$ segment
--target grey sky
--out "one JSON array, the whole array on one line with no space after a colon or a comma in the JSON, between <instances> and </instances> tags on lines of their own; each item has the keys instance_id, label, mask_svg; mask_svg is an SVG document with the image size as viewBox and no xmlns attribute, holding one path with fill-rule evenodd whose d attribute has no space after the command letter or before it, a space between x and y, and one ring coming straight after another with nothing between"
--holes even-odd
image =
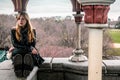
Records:
<instances>
[{"instance_id":1,"label":"grey sky","mask_svg":"<svg viewBox=\"0 0 120 80\"><path fill-rule=\"evenodd\" d=\"M29 13L30 17L43 17L47 16L45 17L54 16L64 16L62 17L69 15L67 16L72 16L73 12L72 14L72 6L70 2L70 0L29 0L27 7L27 12ZM14 12L14 8L13 4L11 0L0 0L0 7L1 5L0 10L0 14L13 14ZM110 6L111 8L109 12L108 17L112 19L113 20L117 20L117 19L120 15L120 0L116 0L116 2Z\"/></svg>"}]
</instances>

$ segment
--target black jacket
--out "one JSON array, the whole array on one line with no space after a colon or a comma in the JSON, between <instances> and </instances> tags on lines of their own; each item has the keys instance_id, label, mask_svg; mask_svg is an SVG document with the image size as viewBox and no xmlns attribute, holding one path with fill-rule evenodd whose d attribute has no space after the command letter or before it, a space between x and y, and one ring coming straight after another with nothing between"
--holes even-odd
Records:
<instances>
[{"instance_id":1,"label":"black jacket","mask_svg":"<svg viewBox=\"0 0 120 80\"><path fill-rule=\"evenodd\" d=\"M21 36L21 40L19 41L17 40L15 34L16 34L16 30L13 28L11 31L11 39L12 43L15 48L24 50L30 52L31 52L32 48L35 47L36 41L36 39L35 39L34 38L33 42L30 43L28 40L27 33L28 32L27 28L23 29L20 30ZM35 37L36 38L36 33L35 29L33 29L33 30Z\"/></svg>"}]
</instances>

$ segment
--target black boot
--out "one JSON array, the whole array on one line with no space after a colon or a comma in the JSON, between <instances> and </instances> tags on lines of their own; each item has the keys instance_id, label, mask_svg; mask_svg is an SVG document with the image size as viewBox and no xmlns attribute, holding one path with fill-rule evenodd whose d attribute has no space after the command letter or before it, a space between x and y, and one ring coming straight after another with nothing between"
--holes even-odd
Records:
<instances>
[{"instance_id":1,"label":"black boot","mask_svg":"<svg viewBox=\"0 0 120 80\"><path fill-rule=\"evenodd\" d=\"M32 54L26 54L24 57L24 68L23 75L25 78L29 75L33 68L34 64L33 63L33 59L31 55Z\"/></svg>"},{"instance_id":2,"label":"black boot","mask_svg":"<svg viewBox=\"0 0 120 80\"><path fill-rule=\"evenodd\" d=\"M14 57L13 62L15 75L20 78L21 77L24 75L21 73L23 73L22 70L23 72L22 67L22 55L18 54L17 53Z\"/></svg>"}]
</instances>

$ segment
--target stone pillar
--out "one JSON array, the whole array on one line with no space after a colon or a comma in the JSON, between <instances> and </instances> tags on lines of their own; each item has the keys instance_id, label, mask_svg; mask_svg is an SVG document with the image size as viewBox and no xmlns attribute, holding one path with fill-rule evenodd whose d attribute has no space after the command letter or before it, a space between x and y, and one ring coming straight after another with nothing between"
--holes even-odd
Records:
<instances>
[{"instance_id":1,"label":"stone pillar","mask_svg":"<svg viewBox=\"0 0 120 80\"><path fill-rule=\"evenodd\" d=\"M82 8L81 9L81 4L79 4L77 0L71 0L71 1L73 8L73 12L76 12L76 14L73 14L75 21L77 29L76 32L77 38L76 45L76 49L73 50L73 54L74 55L70 56L69 60L72 61L76 62L81 61L86 61L87 59L87 57L83 55L83 51L84 52L81 48L81 29L80 24L82 20L83 14L81 14Z\"/></svg>"},{"instance_id":2,"label":"stone pillar","mask_svg":"<svg viewBox=\"0 0 120 80\"><path fill-rule=\"evenodd\" d=\"M88 52L89 54L88 53L89 58L88 63L89 63L88 67L89 65L88 70L88 80L102 80L102 50L103 36L103 32L102 28L100 29L90 28L89 31L89 47L88 45L89 49L88 51L90 52ZM98 25L93 25L95 24L91 25L91 26L95 26L95 27ZM99 26L102 27L104 26Z\"/></svg>"},{"instance_id":3,"label":"stone pillar","mask_svg":"<svg viewBox=\"0 0 120 80\"><path fill-rule=\"evenodd\" d=\"M88 80L102 80L102 54L103 50L102 52L103 44L103 28L106 27L107 27L107 15L110 8L109 5L115 1L116 0L78 0L82 5L83 10L85 13L84 22L85 20L86 25L89 29L89 44L88 48L89 46L88 53L89 57L88 64L89 62L88 73Z\"/></svg>"},{"instance_id":4,"label":"stone pillar","mask_svg":"<svg viewBox=\"0 0 120 80\"><path fill-rule=\"evenodd\" d=\"M12 1L14 5L14 11L17 12L26 12L26 8L27 6L28 0L12 0Z\"/></svg>"}]
</instances>

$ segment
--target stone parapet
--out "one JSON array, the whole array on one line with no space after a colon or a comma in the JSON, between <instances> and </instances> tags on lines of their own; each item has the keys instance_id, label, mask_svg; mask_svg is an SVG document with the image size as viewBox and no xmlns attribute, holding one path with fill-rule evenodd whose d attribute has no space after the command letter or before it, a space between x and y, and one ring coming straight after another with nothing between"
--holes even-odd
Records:
<instances>
[{"instance_id":1,"label":"stone parapet","mask_svg":"<svg viewBox=\"0 0 120 80\"><path fill-rule=\"evenodd\" d=\"M88 80L88 64L87 60L86 62L72 62L68 61L68 58L53 58L51 63L43 63L44 66L47 65L51 64L53 66L48 68L50 69L48 70L49 69L45 70L47 69L42 70L40 69L42 68L43 69L42 65L41 68L40 68L37 75L38 75L38 80ZM102 69L102 73L103 77L102 77L103 79L101 80L118 80L120 78L119 76L120 70L119 66L120 68L120 64L119 60L103 60Z\"/></svg>"},{"instance_id":2,"label":"stone parapet","mask_svg":"<svg viewBox=\"0 0 120 80\"><path fill-rule=\"evenodd\" d=\"M35 80L33 79L40 80L88 80L88 64L87 60L86 62L72 62L68 61L68 58L44 58L45 60L46 61L42 64L37 73L33 71L32 74L36 73L35 74L35 76L38 78L32 78L26 80ZM120 80L120 75L119 77L120 71L120 61L118 60L103 60L102 69L102 80ZM14 68L13 68L11 60L7 60L1 63L0 64L0 80L17 80L17 78L15 76L14 72ZM30 75L29 77L31 77Z\"/></svg>"}]
</instances>

